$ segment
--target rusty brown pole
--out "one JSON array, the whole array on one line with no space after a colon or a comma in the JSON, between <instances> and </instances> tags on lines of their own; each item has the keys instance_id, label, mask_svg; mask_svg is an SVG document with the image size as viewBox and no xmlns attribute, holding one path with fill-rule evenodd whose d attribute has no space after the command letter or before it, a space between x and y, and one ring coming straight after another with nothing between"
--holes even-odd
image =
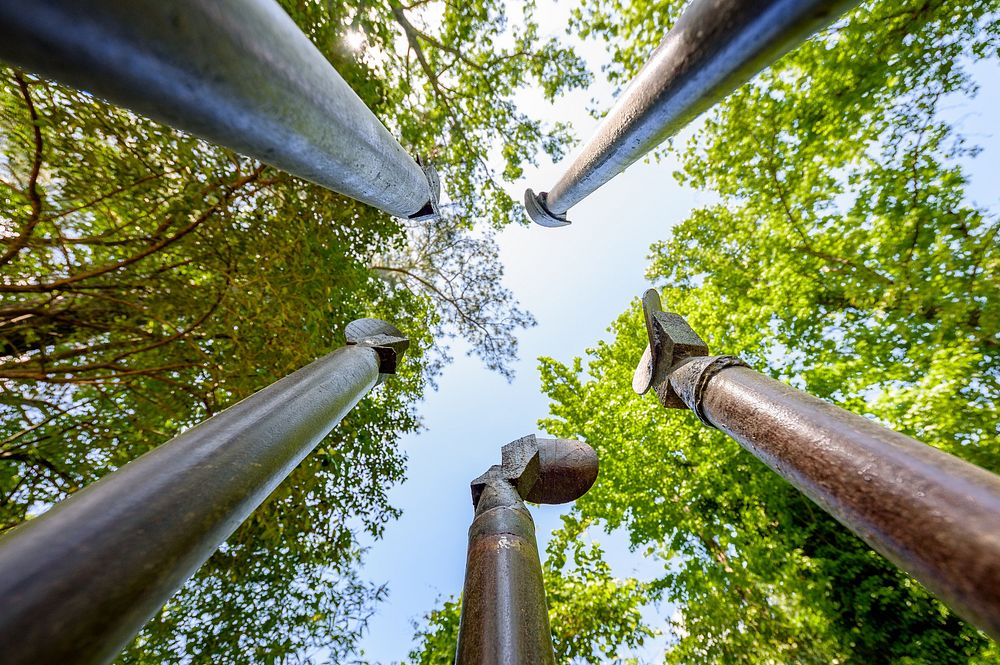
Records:
<instances>
[{"instance_id":1,"label":"rusty brown pole","mask_svg":"<svg viewBox=\"0 0 1000 665\"><path fill-rule=\"evenodd\" d=\"M634 385L640 393L653 386L665 407L691 408L704 422L725 432L885 557L918 580L939 599L990 636L1000 641L1000 477L951 455L756 372L732 356L708 356L706 346L678 315L659 311L659 299L654 290L643 298L651 347L638 371Z\"/></svg>"},{"instance_id":2,"label":"rusty brown pole","mask_svg":"<svg viewBox=\"0 0 1000 665\"><path fill-rule=\"evenodd\" d=\"M539 503L562 503L575 500L589 489L598 475L597 455L588 445L574 441L537 439L532 435L507 444L502 450L502 464L495 466L471 483L475 516L469 531L468 554L456 665L553 665L554 657L540 562L532 518L523 499Z\"/></svg>"},{"instance_id":3,"label":"rusty brown pole","mask_svg":"<svg viewBox=\"0 0 1000 665\"><path fill-rule=\"evenodd\" d=\"M461 630L457 658L458 665L501 664L554 664L554 655L533 520L523 502L512 492L507 505L496 505L477 513L469 531L468 556L462 606Z\"/></svg>"}]
</instances>

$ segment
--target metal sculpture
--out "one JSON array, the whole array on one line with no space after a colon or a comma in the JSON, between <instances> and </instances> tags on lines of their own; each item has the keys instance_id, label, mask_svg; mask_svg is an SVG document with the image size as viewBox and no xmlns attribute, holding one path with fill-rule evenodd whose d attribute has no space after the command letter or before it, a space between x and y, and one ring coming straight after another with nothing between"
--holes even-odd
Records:
<instances>
[{"instance_id":1,"label":"metal sculpture","mask_svg":"<svg viewBox=\"0 0 1000 665\"><path fill-rule=\"evenodd\" d=\"M41 665L71 663L103 663L112 660L143 625L335 426L385 375L394 373L398 358L408 346L408 340L393 326L375 319L362 319L347 326L347 345L274 383L69 497L42 515L19 525L0 540L0 661L9 665Z\"/></svg>"},{"instance_id":2,"label":"metal sculpture","mask_svg":"<svg viewBox=\"0 0 1000 665\"><path fill-rule=\"evenodd\" d=\"M587 142L551 190L536 195L530 188L525 192L525 206L531 219L542 226L555 227L568 225L567 211L778 58L857 4L857 0L693 0Z\"/></svg>"},{"instance_id":3,"label":"metal sculpture","mask_svg":"<svg viewBox=\"0 0 1000 665\"><path fill-rule=\"evenodd\" d=\"M471 483L475 516L469 531L468 555L456 665L543 665L555 663L541 569L533 521L523 501L553 504L573 501L588 491L598 476L598 458L592 448L581 442L557 439L539 439L529 434L502 447L502 464L495 465Z\"/></svg>"},{"instance_id":4,"label":"metal sculpture","mask_svg":"<svg viewBox=\"0 0 1000 665\"><path fill-rule=\"evenodd\" d=\"M1000 639L1000 478L990 472L756 372L734 356L708 356L708 347L679 314L663 312L657 292L649 289L642 298L649 344L634 376L633 387L640 395L652 389L665 408L689 408L707 425L725 432L886 558L918 580L943 602L995 639Z\"/></svg>"},{"instance_id":5,"label":"metal sculpture","mask_svg":"<svg viewBox=\"0 0 1000 665\"><path fill-rule=\"evenodd\" d=\"M436 217L439 185L435 172L416 163L275 0L1 0L0 5L0 58L259 160L402 218L424 219Z\"/></svg>"}]
</instances>

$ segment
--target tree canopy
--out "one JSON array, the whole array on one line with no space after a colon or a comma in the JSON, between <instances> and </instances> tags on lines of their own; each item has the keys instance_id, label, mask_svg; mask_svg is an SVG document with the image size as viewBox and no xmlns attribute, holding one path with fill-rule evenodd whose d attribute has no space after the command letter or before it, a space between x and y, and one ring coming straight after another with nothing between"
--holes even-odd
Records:
<instances>
[{"instance_id":1,"label":"tree canopy","mask_svg":"<svg viewBox=\"0 0 1000 665\"><path fill-rule=\"evenodd\" d=\"M651 250L650 281L662 289L665 308L683 314L716 353L734 353L769 374L991 470L1000 471L1000 447L995 420L1000 389L997 212L975 206L966 194L968 161L977 151L942 114L943 104L976 93L967 66L977 59L998 57L997 3L910 0L900 3L865 3L840 23L790 54L711 111L684 152L679 182L716 193L718 202L695 210ZM602 454L602 477L578 503L569 524L591 520L628 530L633 546L663 560L663 575L650 586L653 596L677 608L667 628L673 631L665 662L980 662L1000 657L995 646L723 434L702 426L691 413L662 410L653 398L633 395L629 380L647 342L637 300L611 326L612 337L569 364L541 359L542 387L551 399L551 417L541 423L551 435L586 439ZM683 3L594 0L576 12L572 29L608 41L614 61L608 73L617 83L628 79L677 15Z\"/></svg>"},{"instance_id":2,"label":"tree canopy","mask_svg":"<svg viewBox=\"0 0 1000 665\"><path fill-rule=\"evenodd\" d=\"M442 338L461 334L489 367L507 375L517 351L515 332L534 322L503 286L491 231L510 222L518 208L500 186L540 153L559 155L570 139L565 127L544 125L519 111L513 96L526 85L541 87L549 99L589 79L581 60L553 40L540 40L531 4L512 17L503 2L383 4L286 0L284 7L368 105L412 153L432 161L445 183L444 219L432 226L405 223L256 162L14 68L0 69L0 393L0 529L8 529L212 414L341 345L345 323L365 315L383 318L403 329L413 342L400 375L364 400L155 618L122 657L122 662L345 660L353 650L360 629L385 590L360 578L357 529L378 536L396 513L386 493L405 476L405 458L392 444L420 424L413 403L449 358ZM502 171L496 174L485 162L494 149L502 152Z\"/></svg>"},{"instance_id":3,"label":"tree canopy","mask_svg":"<svg viewBox=\"0 0 1000 665\"><path fill-rule=\"evenodd\" d=\"M166 606L121 656L122 663L347 661L385 589L364 579L358 531L379 536L396 514L387 490L405 477L405 460L393 442L421 424L413 404L449 360L444 338L461 335L489 368L509 376L519 330L534 323L504 286L493 233L522 214L503 187L541 154L559 159L572 139L567 127L531 119L515 103L519 90L534 86L550 101L591 79L581 59L556 39L543 39L532 0L515 12L501 0L352 2L281 0L287 11L409 152L433 162L445 185L444 216L432 226L399 220L245 158L15 68L0 67L0 527L7 530L198 422L340 345L345 323L363 316L383 317L405 331L413 344L399 375L366 398ZM737 353L757 369L994 471L1000 471L1000 443L994 419L1000 394L997 213L969 201L967 166L978 150L941 111L951 101L976 94L969 63L999 58L1000 24L996 0L870 2L787 56L711 111L683 153L680 183L715 193L716 203L695 210L651 249L649 279L717 352ZM659 632L670 635L665 662L979 662L1000 659L999 649L721 433L631 392L631 375L646 342L637 300L611 326L612 337L568 364L541 358L542 387L551 400L550 435L588 440L602 456L602 475L552 540L544 567L555 644L560 662L620 661ZM587 0L574 9L568 31L608 44L608 78L619 87L633 76L685 5L682 0ZM597 548L578 537L593 525L626 530L634 547L663 562L662 575L648 583L616 578ZM410 659L423 664L452 661L461 602L453 596L428 615ZM653 601L672 609L666 626L647 625L643 607Z\"/></svg>"}]
</instances>

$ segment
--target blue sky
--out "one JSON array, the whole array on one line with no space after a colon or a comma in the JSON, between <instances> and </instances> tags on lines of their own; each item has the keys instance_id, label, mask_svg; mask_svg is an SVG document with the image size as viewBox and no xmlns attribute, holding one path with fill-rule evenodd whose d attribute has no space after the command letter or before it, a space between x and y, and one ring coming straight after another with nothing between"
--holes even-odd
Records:
<instances>
[{"instance_id":1,"label":"blue sky","mask_svg":"<svg viewBox=\"0 0 1000 665\"><path fill-rule=\"evenodd\" d=\"M671 177L678 164L672 157L659 163L638 163L569 212L573 225L556 230L532 226L507 228L500 236L501 258L506 270L505 283L538 319L538 325L520 335L521 347L516 379L511 383L484 369L477 359L466 357L461 342L452 345L456 361L445 369L437 391L429 394L420 408L426 430L400 441L409 458L408 480L393 490L392 499L404 515L387 529L384 539L371 544L362 574L369 579L389 584L390 596L371 621L363 645L366 658L386 664L403 660L412 646L413 622L435 606L438 600L460 592L464 574L467 529L472 516L469 481L499 461L500 446L527 433L539 433L536 422L547 415L548 403L540 391L536 357L547 355L566 362L609 334L606 327L648 286L643 276L649 244L666 237L671 226L684 219L692 208L710 202L711 195L682 188ZM984 152L970 164L972 200L981 205L1000 209L1000 151L993 136L1000 113L1000 72L993 61L974 70L983 90L974 102L956 102L945 111L974 143L985 146ZM596 124L585 112L592 97L602 109L611 103L611 91L599 73L606 56L600 45L575 43L596 75L591 89L568 96L552 107L530 90L520 95L519 104L538 118L570 120L581 141L590 136ZM661 564L630 552L622 535L593 532L588 536L604 544L615 575L647 578L659 572ZM563 169L546 162L526 171L525 178L508 189L519 198L527 185L540 192L551 187ZM533 507L541 550L569 506ZM561 26L568 6L541 2L537 13L544 25ZM658 644L639 655L654 660Z\"/></svg>"},{"instance_id":2,"label":"blue sky","mask_svg":"<svg viewBox=\"0 0 1000 665\"><path fill-rule=\"evenodd\" d=\"M444 371L437 391L428 395L421 409L426 430L401 442L409 457L408 480L392 492L393 503L404 510L402 518L388 529L384 540L372 544L362 572L367 578L389 583L390 598L380 606L363 643L366 657L383 664L403 660L412 646L413 622L435 606L437 600L461 592L466 554L466 532L472 516L469 482L499 460L500 446L527 433L539 433L536 422L547 414L548 402L541 393L536 358L547 355L566 362L605 335L608 324L647 286L643 278L648 247L704 198L676 186L671 176L677 162L666 160L658 164L638 164L571 211L572 226L553 230L534 225L508 228L498 237L506 284L535 316L539 325L522 333L516 380L511 383L485 369L477 359L467 357L462 343L454 344L455 362ZM569 120L581 141L591 134L597 123L586 112L592 98L603 108L612 101L611 89L600 77L600 66L606 59L599 45L575 43L596 77L591 88L563 98L553 107L529 90L517 100L530 114L550 120ZM595 532L590 536L603 544L616 575L649 578L660 566L628 551L626 539ZM563 169L544 160L538 168L526 168L525 178L507 189L519 199L528 185L537 191L550 189ZM569 506L532 507L541 550ZM540 8L556 12L542 23L559 27L567 7Z\"/></svg>"}]
</instances>

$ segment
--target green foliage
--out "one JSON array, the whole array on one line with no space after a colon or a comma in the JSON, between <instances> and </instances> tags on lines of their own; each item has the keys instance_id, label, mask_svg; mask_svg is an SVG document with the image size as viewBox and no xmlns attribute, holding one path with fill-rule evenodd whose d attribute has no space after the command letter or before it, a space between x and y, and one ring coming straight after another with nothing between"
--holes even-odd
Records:
<instances>
[{"instance_id":1,"label":"green foliage","mask_svg":"<svg viewBox=\"0 0 1000 665\"><path fill-rule=\"evenodd\" d=\"M562 155L572 138L565 124L548 127L519 111L514 100L517 89L530 85L541 89L549 102L570 88L586 85L591 78L582 61L554 38L542 39L533 0L520 4L519 14L509 14L506 3L491 0L457 3L438 2L405 4L390 0L385 3L365 3L343 10L332 30L323 19L312 20L314 41L321 44L340 39L345 26L364 35L366 43L359 59L379 84L377 95L361 95L401 139L403 144L430 158L439 169L455 208L467 223L486 219L495 226L524 221L521 206L504 191L483 160L495 151L498 138L504 164L502 178L511 181L520 176L524 162L534 164L540 152L556 158ZM296 12L326 14L323 4L297 0Z\"/></svg>"},{"instance_id":2,"label":"green foliage","mask_svg":"<svg viewBox=\"0 0 1000 665\"><path fill-rule=\"evenodd\" d=\"M452 665L455 661L461 614L461 600L452 598L443 602L442 606L433 610L424 617L425 625L418 628L415 638L419 641L418 645L409 653L412 665Z\"/></svg>"},{"instance_id":3,"label":"green foliage","mask_svg":"<svg viewBox=\"0 0 1000 665\"><path fill-rule=\"evenodd\" d=\"M400 373L358 406L149 625L122 657L122 662L284 662L346 659L383 589L359 578L357 529L377 537L396 514L386 493L404 477L405 460L393 443L420 425L413 404L447 359L446 347L431 340L455 334L467 337L488 366L506 374L517 351L514 333L534 321L500 284L502 272L490 232L512 219L515 204L501 193L497 179L515 177L525 157L541 150L557 155L569 140L564 127L546 127L520 112L512 100L519 89L538 80L551 97L588 79L581 62L553 41L532 43L538 28L530 10L518 22L510 48L499 46L508 19L503 2L383 4L288 0L284 6L366 102L410 151L434 162L450 197L443 222L415 227L257 163L24 72L0 68L0 530L11 527L223 408L341 345L343 327L355 317L378 316L399 325L413 342ZM499 177L484 165L498 130L505 132L505 171ZM346 35L362 32L364 47L351 50Z\"/></svg>"},{"instance_id":4,"label":"green foliage","mask_svg":"<svg viewBox=\"0 0 1000 665\"><path fill-rule=\"evenodd\" d=\"M634 659L622 659L620 654L643 645L646 639L656 634L642 623L641 610L649 598L646 587L633 579L621 580L612 576L610 568L603 560L603 551L597 543L586 546L580 537L586 524L571 523L555 534L547 549L548 555L542 568L556 659L557 663L634 663ZM457 644L461 611L460 599L451 598L425 616L425 625L418 627L415 637L419 642L409 656L414 665L450 665L454 660Z\"/></svg>"},{"instance_id":5,"label":"green foliage","mask_svg":"<svg viewBox=\"0 0 1000 665\"><path fill-rule=\"evenodd\" d=\"M997 56L999 30L995 2L914 1L863 5L841 24L790 54L712 111L684 154L681 182L718 193L719 203L695 211L652 250L649 278L663 288L665 306L684 315L717 352L735 353L772 375L994 471L1000 470L1000 447L995 422L1000 386L998 351L1000 296L997 214L968 202L963 164L977 153L939 114L943 102L975 93L964 67L971 59ZM654 586L659 598L677 606L667 662L983 662L1000 657L997 648L725 436L703 427L688 412L671 412L631 393L630 377L646 342L637 302L610 328L614 338L568 365L542 358L543 388L552 400L551 417L541 423L552 435L586 439L602 456L602 473L595 487L576 504L579 518L628 529L633 545L664 561L664 574ZM576 13L576 28L613 43L611 75L619 82L632 73L682 4L596 0Z\"/></svg>"},{"instance_id":6,"label":"green foliage","mask_svg":"<svg viewBox=\"0 0 1000 665\"><path fill-rule=\"evenodd\" d=\"M646 639L657 635L642 620L641 610L649 600L648 588L633 579L618 579L613 576L610 568L603 560L603 550L597 542L586 546L583 537L587 524L568 519L564 528L555 532L547 548L547 558L543 565L543 574L557 662L572 663L635 663L634 659L621 657L628 651L642 646Z\"/></svg>"}]
</instances>

